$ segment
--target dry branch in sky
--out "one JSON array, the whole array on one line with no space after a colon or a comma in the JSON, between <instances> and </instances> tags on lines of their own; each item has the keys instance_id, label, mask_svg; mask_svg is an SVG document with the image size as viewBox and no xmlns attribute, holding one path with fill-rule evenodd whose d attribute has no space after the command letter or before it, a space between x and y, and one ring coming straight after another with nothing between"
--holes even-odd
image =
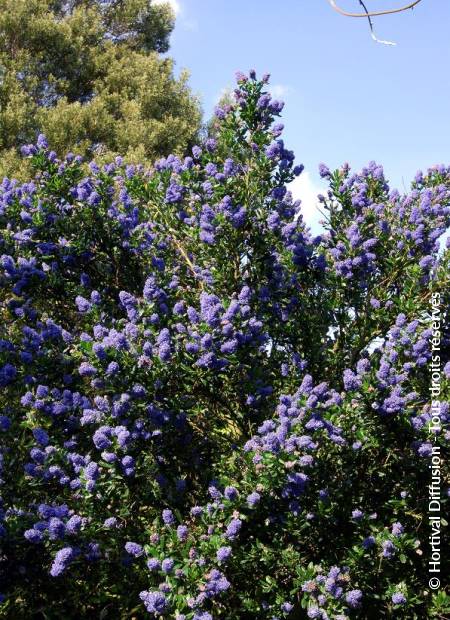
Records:
<instances>
[{"instance_id":1,"label":"dry branch in sky","mask_svg":"<svg viewBox=\"0 0 450 620\"><path fill-rule=\"evenodd\" d=\"M379 11L369 11L366 6L363 0L358 0L359 4L365 11L361 13L356 13L347 11L338 6L335 0L328 0L333 9L339 13L347 17L366 18L368 19L372 37L376 42L388 45L395 45L395 43L390 41L381 40L376 37L373 26L372 17L393 14L399 13L413 8L421 2L421 0L416 0L406 5L397 8L387 9Z\"/></svg>"}]
</instances>

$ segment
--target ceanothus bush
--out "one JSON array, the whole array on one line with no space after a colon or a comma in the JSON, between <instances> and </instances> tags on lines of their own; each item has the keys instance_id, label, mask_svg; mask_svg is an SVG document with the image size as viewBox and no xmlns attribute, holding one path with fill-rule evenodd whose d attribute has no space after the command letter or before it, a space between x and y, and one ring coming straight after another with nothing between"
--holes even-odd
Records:
<instances>
[{"instance_id":1,"label":"ceanothus bush","mask_svg":"<svg viewBox=\"0 0 450 620\"><path fill-rule=\"evenodd\" d=\"M417 175L408 195L390 189L381 167L373 162L356 175L346 165L332 173L323 163L319 171L330 187L323 198L324 234L313 236L287 186L302 170L280 137L284 126L275 122L284 106L266 92L267 76L258 81L253 71L247 76L238 73L234 104L216 110L215 132L183 159L173 156L157 161L150 170L116 161L100 168L94 161L87 168L73 155L60 162L42 137L22 149L36 170L35 179L23 184L5 178L0 187L0 341L1 541L2 601L0 616L6 618L173 618L178 620L316 618L442 618L450 603L443 591L433 594L428 588L429 525L426 519L432 448L448 444L450 364L443 365L439 428L430 429L431 300L440 295L442 361L449 359L449 252L440 241L450 224L450 168L439 166Z\"/></svg>"}]
</instances>

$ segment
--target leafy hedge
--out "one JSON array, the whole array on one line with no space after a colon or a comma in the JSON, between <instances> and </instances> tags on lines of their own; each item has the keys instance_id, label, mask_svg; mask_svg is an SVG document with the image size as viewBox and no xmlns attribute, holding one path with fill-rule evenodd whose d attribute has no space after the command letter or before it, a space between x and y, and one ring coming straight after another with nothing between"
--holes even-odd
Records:
<instances>
[{"instance_id":1,"label":"leafy hedge","mask_svg":"<svg viewBox=\"0 0 450 620\"><path fill-rule=\"evenodd\" d=\"M42 137L22 150L37 171L34 179L24 185L5 178L0 187L0 376L2 496L0 568L4 576L1 618L168 618L206 620L213 618L442 618L449 608L448 596L428 589L429 525L427 514L431 456L440 448L443 462L449 421L449 251L438 242L450 224L450 168L436 167L416 177L407 196L390 189L381 167L373 163L356 175L346 165L332 173L321 164L321 174L331 188L322 200L326 232L313 237L286 185L302 171L281 139L282 125L273 123L283 107L266 92L267 76L258 81L252 71L248 77L238 73L234 104L217 110L217 132L183 160L173 156L157 161L151 170L124 164L120 158L100 168L92 161L87 178L79 158L70 155L60 162ZM440 330L440 412L431 427L431 339ZM447 540L442 520L442 549Z\"/></svg>"}]
</instances>

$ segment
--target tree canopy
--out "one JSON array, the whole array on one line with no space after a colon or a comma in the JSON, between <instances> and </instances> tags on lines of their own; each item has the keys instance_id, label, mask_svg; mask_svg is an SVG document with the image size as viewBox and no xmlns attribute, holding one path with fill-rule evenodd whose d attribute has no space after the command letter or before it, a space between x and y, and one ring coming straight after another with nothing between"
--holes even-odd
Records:
<instances>
[{"instance_id":1,"label":"tree canopy","mask_svg":"<svg viewBox=\"0 0 450 620\"><path fill-rule=\"evenodd\" d=\"M145 0L113 0L106 2L79 0L63 2L48 0L1 0L0 5L0 136L0 173L13 173L19 165L17 147L35 139L39 131L45 132L57 153L63 154L69 151L84 155L94 151L101 157L120 153L132 161L145 161L170 152L181 152L192 142L199 128L200 118L199 104L188 88L186 71L175 77L173 61L160 55L169 49L169 37L174 25L174 14L169 4L155 4Z\"/></svg>"}]
</instances>

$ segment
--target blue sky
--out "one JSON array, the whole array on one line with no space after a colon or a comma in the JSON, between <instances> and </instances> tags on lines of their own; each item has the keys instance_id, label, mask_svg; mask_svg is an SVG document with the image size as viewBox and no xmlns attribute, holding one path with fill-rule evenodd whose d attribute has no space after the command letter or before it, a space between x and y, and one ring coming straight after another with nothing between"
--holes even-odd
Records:
<instances>
[{"instance_id":1,"label":"blue sky","mask_svg":"<svg viewBox=\"0 0 450 620\"><path fill-rule=\"evenodd\" d=\"M283 117L286 145L295 151L298 161L304 163L307 174L294 188L311 208L311 200L321 185L316 166L322 161L335 168L346 160L356 170L372 159L383 164L388 177L399 190L406 189L416 170L437 163L450 163L450 46L448 36L450 20L450 2L443 0L424 0L412 11L374 19L375 31L379 38L395 41L396 47L377 44L371 39L367 21L342 17L324 0L171 0L177 11L177 24L172 37L170 54L177 62L177 69L186 68L191 72L190 86L200 96L206 118L210 115L223 89L232 86L235 71L255 68L259 74L269 72L274 93L286 103ZM367 6L372 9L399 6L403 0L367 0ZM339 0L338 4L349 9L359 9L357 0Z\"/></svg>"}]
</instances>

